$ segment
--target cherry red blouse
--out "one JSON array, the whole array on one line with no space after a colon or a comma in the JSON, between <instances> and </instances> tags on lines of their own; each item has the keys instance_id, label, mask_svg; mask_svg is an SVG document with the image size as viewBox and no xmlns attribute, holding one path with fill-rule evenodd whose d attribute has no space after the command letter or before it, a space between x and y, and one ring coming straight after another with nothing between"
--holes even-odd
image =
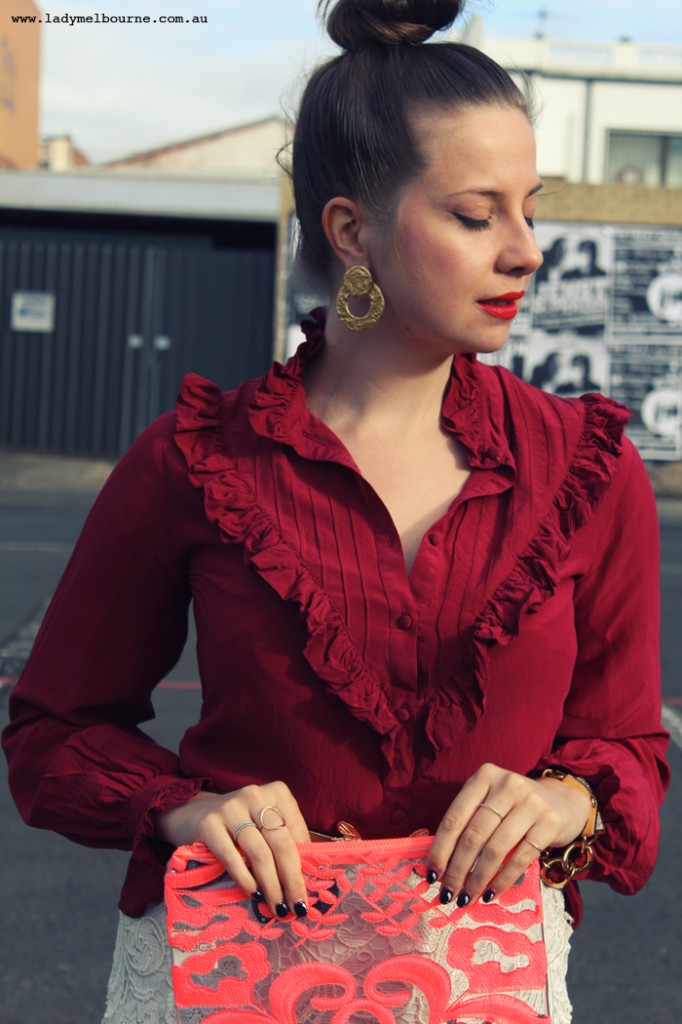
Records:
<instances>
[{"instance_id":1,"label":"cherry red blouse","mask_svg":"<svg viewBox=\"0 0 682 1024\"><path fill-rule=\"evenodd\" d=\"M309 339L292 360L228 394L194 375L185 380L176 410L151 425L117 466L91 512L15 691L4 739L14 796L26 821L88 845L133 849L120 909L135 916L160 895L167 848L153 840L150 812L179 805L202 787L222 791L281 778L290 786L310 827L332 833L339 819L354 823L364 838L405 835L422 826L434 831L461 784L485 761L525 774L558 762L594 785L606 825L590 875L628 893L642 885L655 864L659 808L667 782L666 735L660 726L657 513L642 463L623 433L627 411L599 395L571 401L548 395L468 355L456 356L442 410L443 426L465 446L473 473L451 507L425 534L409 577L397 533L387 510L334 434L306 410L303 369L324 341L321 313L305 324ZM153 716L150 694L183 650L190 599L196 621L203 700L200 720L188 728L177 756L153 742L138 726ZM575 885L570 908L580 914Z\"/></svg>"}]
</instances>

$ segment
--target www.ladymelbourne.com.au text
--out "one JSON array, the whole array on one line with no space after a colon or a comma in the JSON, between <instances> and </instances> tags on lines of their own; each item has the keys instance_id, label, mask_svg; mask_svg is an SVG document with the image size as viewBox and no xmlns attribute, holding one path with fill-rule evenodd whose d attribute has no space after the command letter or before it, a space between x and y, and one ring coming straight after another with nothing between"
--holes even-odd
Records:
<instances>
[{"instance_id":1,"label":"www.ladymelbourne.com.au text","mask_svg":"<svg viewBox=\"0 0 682 1024\"><path fill-rule=\"evenodd\" d=\"M109 15L102 13L75 16L67 13L56 15L44 13L42 17L36 15L30 16L9 15L12 23L29 23L66 24L70 26L82 24L205 24L209 21L206 15L193 15L189 17L178 15L152 17L143 15Z\"/></svg>"}]
</instances>

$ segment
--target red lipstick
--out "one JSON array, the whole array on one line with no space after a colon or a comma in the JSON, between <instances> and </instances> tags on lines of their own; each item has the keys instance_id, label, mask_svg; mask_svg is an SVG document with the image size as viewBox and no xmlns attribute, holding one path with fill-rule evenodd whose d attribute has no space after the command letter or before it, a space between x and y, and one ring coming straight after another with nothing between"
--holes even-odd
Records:
<instances>
[{"instance_id":1,"label":"red lipstick","mask_svg":"<svg viewBox=\"0 0 682 1024\"><path fill-rule=\"evenodd\" d=\"M512 292L478 301L477 303L482 310L490 315L500 319L507 320L513 319L518 312L518 307L517 303L524 297L525 291L519 292Z\"/></svg>"}]
</instances>

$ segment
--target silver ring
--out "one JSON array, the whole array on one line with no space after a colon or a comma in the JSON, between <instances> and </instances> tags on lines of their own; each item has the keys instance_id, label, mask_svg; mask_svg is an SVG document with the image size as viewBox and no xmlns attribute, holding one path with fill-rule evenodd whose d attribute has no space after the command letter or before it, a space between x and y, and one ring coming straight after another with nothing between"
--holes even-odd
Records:
<instances>
[{"instance_id":1,"label":"silver ring","mask_svg":"<svg viewBox=\"0 0 682 1024\"><path fill-rule=\"evenodd\" d=\"M252 826L258 828L255 822L251 820L248 820L238 825L234 831L233 836L233 840L236 844L240 832L247 827Z\"/></svg>"},{"instance_id":2,"label":"silver ring","mask_svg":"<svg viewBox=\"0 0 682 1024\"><path fill-rule=\"evenodd\" d=\"M540 855L544 852L543 849L536 844L526 836L522 839L530 844Z\"/></svg>"},{"instance_id":3,"label":"silver ring","mask_svg":"<svg viewBox=\"0 0 682 1024\"><path fill-rule=\"evenodd\" d=\"M286 822L282 813L275 805L266 805L260 812L260 830L274 831L286 827ZM273 811L278 815L281 820L281 823L274 825L267 825L264 820L264 817L267 811Z\"/></svg>"},{"instance_id":4,"label":"silver ring","mask_svg":"<svg viewBox=\"0 0 682 1024\"><path fill-rule=\"evenodd\" d=\"M492 812L500 818L501 821L505 816L496 809L490 805L486 803L482 803L478 806L481 808L487 809Z\"/></svg>"}]
</instances>

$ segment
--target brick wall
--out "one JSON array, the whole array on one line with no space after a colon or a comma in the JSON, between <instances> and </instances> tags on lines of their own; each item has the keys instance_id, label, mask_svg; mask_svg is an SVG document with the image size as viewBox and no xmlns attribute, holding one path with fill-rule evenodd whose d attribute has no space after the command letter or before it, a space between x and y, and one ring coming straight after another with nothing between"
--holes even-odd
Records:
<instances>
[{"instance_id":1,"label":"brick wall","mask_svg":"<svg viewBox=\"0 0 682 1024\"><path fill-rule=\"evenodd\" d=\"M38 163L38 116L40 23L13 23L10 16L42 16L33 0L3 0L0 24L0 168L34 169Z\"/></svg>"},{"instance_id":2,"label":"brick wall","mask_svg":"<svg viewBox=\"0 0 682 1024\"><path fill-rule=\"evenodd\" d=\"M640 224L661 225L674 227L682 225L682 189L655 188L638 185L568 183L564 179L544 178L545 187L539 198L536 214L536 219L626 224Z\"/></svg>"}]
</instances>

